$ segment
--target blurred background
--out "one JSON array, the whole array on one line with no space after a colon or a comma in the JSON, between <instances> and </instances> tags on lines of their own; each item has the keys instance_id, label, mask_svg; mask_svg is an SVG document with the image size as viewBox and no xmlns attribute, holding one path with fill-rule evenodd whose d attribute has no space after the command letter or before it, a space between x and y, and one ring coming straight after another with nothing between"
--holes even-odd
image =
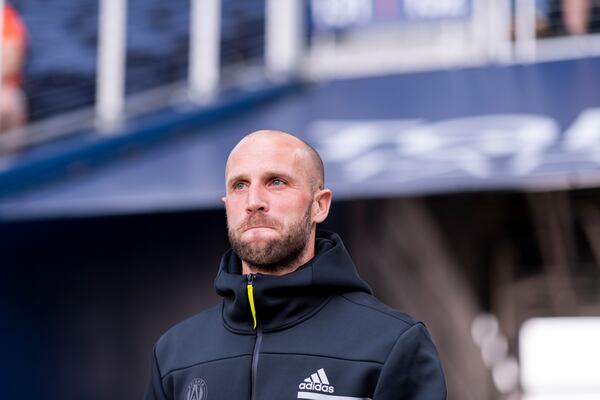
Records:
<instances>
[{"instance_id":1,"label":"blurred background","mask_svg":"<svg viewBox=\"0 0 600 400\"><path fill-rule=\"evenodd\" d=\"M0 383L6 399L141 399L148 379L152 345L168 327L219 301L212 287L220 258L228 248L224 211L219 199L224 193L223 174L227 153L242 136L259 128L274 128L293 132L320 150L326 166L326 183L335 192L332 213L322 227L339 232L363 275L380 299L424 321L438 346L447 376L450 399L481 400L588 400L600 398L600 116L600 5L596 0L173 0L0 0L0 55Z\"/></svg>"}]
</instances>

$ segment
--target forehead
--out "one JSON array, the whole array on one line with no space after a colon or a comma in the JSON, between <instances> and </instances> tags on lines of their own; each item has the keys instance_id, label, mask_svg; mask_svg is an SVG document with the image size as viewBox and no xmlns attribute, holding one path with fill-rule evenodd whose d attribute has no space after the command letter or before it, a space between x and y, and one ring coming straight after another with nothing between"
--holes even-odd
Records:
<instances>
[{"instance_id":1,"label":"forehead","mask_svg":"<svg viewBox=\"0 0 600 400\"><path fill-rule=\"evenodd\" d=\"M226 178L229 179L234 176L260 173L283 172L292 175L303 175L308 174L308 170L310 166L309 158L306 150L302 143L285 137L280 137L268 135L258 135L255 137L248 137L238 144L231 153L227 161L226 174Z\"/></svg>"}]
</instances>

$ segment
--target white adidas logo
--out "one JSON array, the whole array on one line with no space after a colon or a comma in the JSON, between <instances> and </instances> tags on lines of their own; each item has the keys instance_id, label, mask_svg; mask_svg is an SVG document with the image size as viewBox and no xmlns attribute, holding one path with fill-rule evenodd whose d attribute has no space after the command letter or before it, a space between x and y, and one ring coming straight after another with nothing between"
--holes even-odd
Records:
<instances>
[{"instance_id":1,"label":"white adidas logo","mask_svg":"<svg viewBox=\"0 0 600 400\"><path fill-rule=\"evenodd\" d=\"M298 387L300 390L297 394L297 399L320 400L372 400L371 398L363 397L357 397L333 395L334 391L334 386L330 384L330 382L323 368L321 368L302 381Z\"/></svg>"},{"instance_id":2,"label":"white adidas logo","mask_svg":"<svg viewBox=\"0 0 600 400\"><path fill-rule=\"evenodd\" d=\"M312 374L299 384L299 390L308 390L326 393L334 393L334 386L330 385L328 378L323 368L317 370L317 372Z\"/></svg>"}]
</instances>

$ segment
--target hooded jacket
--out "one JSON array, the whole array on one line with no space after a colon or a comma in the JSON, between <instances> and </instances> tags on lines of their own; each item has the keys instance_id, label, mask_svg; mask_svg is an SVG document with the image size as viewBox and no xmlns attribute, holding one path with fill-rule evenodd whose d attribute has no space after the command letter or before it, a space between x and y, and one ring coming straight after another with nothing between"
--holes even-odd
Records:
<instances>
[{"instance_id":1,"label":"hooded jacket","mask_svg":"<svg viewBox=\"0 0 600 400\"><path fill-rule=\"evenodd\" d=\"M333 233L318 232L314 258L290 274L279 276L256 274L242 275L241 262L231 249L223 257L215 283L217 293L224 298L221 303L173 327L160 338L154 349L151 380L146 392L145 400L268 400L307 399L330 400L446 400L445 382L437 352L424 325L385 305L372 296L370 288L357 274L356 269L339 236Z\"/></svg>"}]
</instances>

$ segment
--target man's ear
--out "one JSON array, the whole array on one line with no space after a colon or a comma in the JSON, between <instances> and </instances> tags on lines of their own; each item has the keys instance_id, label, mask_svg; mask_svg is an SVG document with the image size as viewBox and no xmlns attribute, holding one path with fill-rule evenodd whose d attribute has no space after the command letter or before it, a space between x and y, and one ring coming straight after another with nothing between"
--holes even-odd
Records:
<instances>
[{"instance_id":1,"label":"man's ear","mask_svg":"<svg viewBox=\"0 0 600 400\"><path fill-rule=\"evenodd\" d=\"M313 222L320 223L326 219L328 215L332 199L332 191L329 189L321 189L316 192L314 196L313 213Z\"/></svg>"}]
</instances>

